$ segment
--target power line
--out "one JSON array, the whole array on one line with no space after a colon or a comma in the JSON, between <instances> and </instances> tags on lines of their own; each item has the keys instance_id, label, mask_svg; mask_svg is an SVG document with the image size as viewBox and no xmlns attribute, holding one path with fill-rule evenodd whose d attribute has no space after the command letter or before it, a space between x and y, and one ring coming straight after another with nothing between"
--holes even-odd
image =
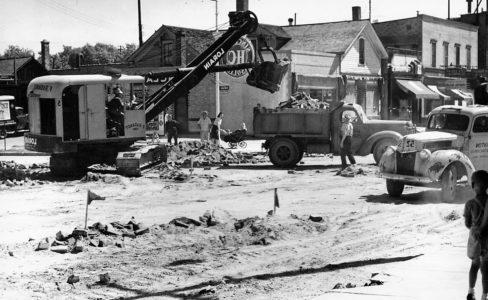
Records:
<instances>
[{"instance_id":1,"label":"power line","mask_svg":"<svg viewBox=\"0 0 488 300\"><path fill-rule=\"evenodd\" d=\"M114 24L88 15L75 10L61 4L53 0L39 0L40 3L63 14L88 24L99 27L100 29L106 29L102 27L108 25L114 26Z\"/></svg>"}]
</instances>

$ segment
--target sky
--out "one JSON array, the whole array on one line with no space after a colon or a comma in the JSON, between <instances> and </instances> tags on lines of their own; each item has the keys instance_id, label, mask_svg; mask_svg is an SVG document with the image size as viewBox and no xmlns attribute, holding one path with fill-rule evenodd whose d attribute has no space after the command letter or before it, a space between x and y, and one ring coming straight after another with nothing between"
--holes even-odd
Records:
<instances>
[{"instance_id":1,"label":"sky","mask_svg":"<svg viewBox=\"0 0 488 300\"><path fill-rule=\"evenodd\" d=\"M112 44L117 46L129 43L138 43L138 33L137 0L0 0L2 12L0 19L0 54L10 45L15 45L33 50L37 54L40 50L40 40L47 39L50 43L51 54L62 51L63 45L78 47L88 43L93 44L100 42ZM362 18L368 18L368 0L249 0L249 9L256 14L260 23L279 25L288 25L287 19L296 15L297 24L302 24L350 20L352 17L351 6L361 6ZM212 0L141 0L143 32L144 41L163 24L168 25L201 29L215 29L216 2ZM384 21L405 18L414 17L417 12L447 19L448 9L448 0L371 0L372 8L372 20ZM221 29L227 28L228 12L236 9L235 0L218 0L218 24ZM466 0L451 0L451 18L467 12ZM481 7L486 8L486 0L482 1Z\"/></svg>"}]
</instances>

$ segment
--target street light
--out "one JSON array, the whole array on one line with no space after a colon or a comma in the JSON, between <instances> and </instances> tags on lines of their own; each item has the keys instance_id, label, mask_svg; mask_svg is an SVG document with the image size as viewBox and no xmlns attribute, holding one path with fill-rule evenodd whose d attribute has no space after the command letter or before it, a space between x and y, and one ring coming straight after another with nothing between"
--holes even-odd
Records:
<instances>
[{"instance_id":1,"label":"street light","mask_svg":"<svg viewBox=\"0 0 488 300\"><path fill-rule=\"evenodd\" d=\"M216 112L216 117L220 112L220 99L219 80L219 72L215 72L215 90L216 98L215 102ZM215 38L218 39L219 32L218 29L218 0L209 0L215 2ZM218 65L218 64L219 63L215 64Z\"/></svg>"}]
</instances>

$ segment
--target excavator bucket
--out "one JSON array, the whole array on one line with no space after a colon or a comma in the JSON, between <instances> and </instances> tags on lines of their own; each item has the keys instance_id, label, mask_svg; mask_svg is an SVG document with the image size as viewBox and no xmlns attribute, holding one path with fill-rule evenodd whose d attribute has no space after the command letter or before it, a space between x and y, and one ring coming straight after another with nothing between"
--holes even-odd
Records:
<instances>
[{"instance_id":1,"label":"excavator bucket","mask_svg":"<svg viewBox=\"0 0 488 300\"><path fill-rule=\"evenodd\" d=\"M247 84L255 87L261 89L268 91L272 93L279 91L282 80L288 69L289 63L284 61L276 62L266 61L261 63L257 66L252 69L246 80Z\"/></svg>"},{"instance_id":2,"label":"excavator bucket","mask_svg":"<svg viewBox=\"0 0 488 300\"><path fill-rule=\"evenodd\" d=\"M268 46L267 41L260 36L260 41L266 46L262 49L258 49L258 53L261 63L252 69L246 79L247 84L255 87L261 89L268 91L272 93L279 91L281 84L283 78L288 70L289 65L289 61L279 60L275 52L272 48ZM262 54L262 51L270 51L275 61L264 61Z\"/></svg>"}]
</instances>

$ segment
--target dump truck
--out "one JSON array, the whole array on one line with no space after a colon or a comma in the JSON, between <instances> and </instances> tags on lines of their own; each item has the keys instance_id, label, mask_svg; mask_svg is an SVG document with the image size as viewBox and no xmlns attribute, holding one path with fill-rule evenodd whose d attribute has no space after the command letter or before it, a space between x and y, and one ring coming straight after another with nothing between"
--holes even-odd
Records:
<instances>
[{"instance_id":1,"label":"dump truck","mask_svg":"<svg viewBox=\"0 0 488 300\"><path fill-rule=\"evenodd\" d=\"M388 146L396 145L403 135L418 132L412 121L374 120L367 117L360 105L339 102L331 109L309 109L295 108L268 110L255 110L253 122L255 137L265 140L263 147L267 150L271 162L278 167L293 167L300 161L305 153L340 154L340 128L345 115L350 115L354 127L352 143L352 152L356 155L365 156L372 153L377 164Z\"/></svg>"}]
</instances>

